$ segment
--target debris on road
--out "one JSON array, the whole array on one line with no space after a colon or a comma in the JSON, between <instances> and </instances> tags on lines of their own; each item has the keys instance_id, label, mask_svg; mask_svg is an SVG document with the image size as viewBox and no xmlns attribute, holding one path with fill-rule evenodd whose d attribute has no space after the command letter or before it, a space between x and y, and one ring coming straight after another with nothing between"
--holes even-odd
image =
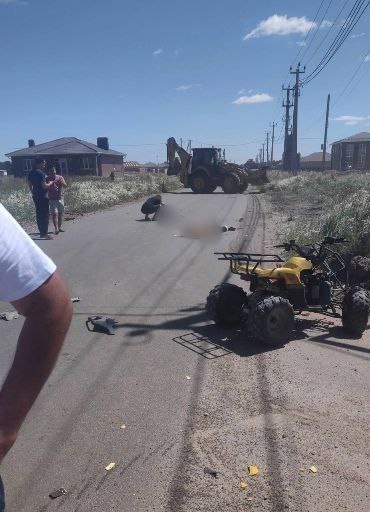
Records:
<instances>
[{"instance_id":1,"label":"debris on road","mask_svg":"<svg viewBox=\"0 0 370 512\"><path fill-rule=\"evenodd\" d=\"M240 484L240 488L243 490L247 488L248 486L249 485L245 482L241 482Z\"/></svg>"},{"instance_id":2,"label":"debris on road","mask_svg":"<svg viewBox=\"0 0 370 512\"><path fill-rule=\"evenodd\" d=\"M259 468L256 466L250 465L252 466L248 466L248 471L249 475L253 476L258 474L259 472Z\"/></svg>"},{"instance_id":3,"label":"debris on road","mask_svg":"<svg viewBox=\"0 0 370 512\"><path fill-rule=\"evenodd\" d=\"M106 472L107 471L111 471L116 465L117 464L113 462L109 464L105 467Z\"/></svg>"},{"instance_id":4,"label":"debris on road","mask_svg":"<svg viewBox=\"0 0 370 512\"><path fill-rule=\"evenodd\" d=\"M120 427L120 429L124 430L126 427L125 423L124 425L123 423Z\"/></svg>"},{"instance_id":5,"label":"debris on road","mask_svg":"<svg viewBox=\"0 0 370 512\"><path fill-rule=\"evenodd\" d=\"M186 377L187 380L191 380L191 378L188 374Z\"/></svg>"},{"instance_id":6,"label":"debris on road","mask_svg":"<svg viewBox=\"0 0 370 512\"><path fill-rule=\"evenodd\" d=\"M72 299L71 297L71 302L74 303L80 302L80 298L78 297L73 297Z\"/></svg>"},{"instance_id":7,"label":"debris on road","mask_svg":"<svg viewBox=\"0 0 370 512\"><path fill-rule=\"evenodd\" d=\"M18 313L14 311L15 312L4 312L0 313L0 319L7 321L10 321L19 318L19 314Z\"/></svg>"},{"instance_id":8,"label":"debris on road","mask_svg":"<svg viewBox=\"0 0 370 512\"><path fill-rule=\"evenodd\" d=\"M211 475L214 478L218 478L218 472L215 470L211 468L207 467L204 468L204 473L207 474Z\"/></svg>"},{"instance_id":9,"label":"debris on road","mask_svg":"<svg viewBox=\"0 0 370 512\"><path fill-rule=\"evenodd\" d=\"M309 468L310 472L315 473L317 473L318 472L318 468L317 470L316 466L312 466Z\"/></svg>"},{"instance_id":10,"label":"debris on road","mask_svg":"<svg viewBox=\"0 0 370 512\"><path fill-rule=\"evenodd\" d=\"M113 335L115 334L115 329L118 323L117 321L111 318L105 318L98 316L88 317L86 324L87 329L91 332L98 332ZM92 324L92 329L91 327Z\"/></svg>"},{"instance_id":11,"label":"debris on road","mask_svg":"<svg viewBox=\"0 0 370 512\"><path fill-rule=\"evenodd\" d=\"M55 499L62 496L63 495L65 495L67 491L63 488L59 488L61 489L56 490L49 494L49 496L51 499Z\"/></svg>"}]
</instances>

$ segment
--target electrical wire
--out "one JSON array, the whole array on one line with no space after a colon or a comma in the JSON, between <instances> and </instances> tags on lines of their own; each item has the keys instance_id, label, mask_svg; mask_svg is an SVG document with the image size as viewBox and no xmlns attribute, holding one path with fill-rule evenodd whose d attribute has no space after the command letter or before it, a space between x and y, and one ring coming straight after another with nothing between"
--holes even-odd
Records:
<instances>
[{"instance_id":1,"label":"electrical wire","mask_svg":"<svg viewBox=\"0 0 370 512\"><path fill-rule=\"evenodd\" d=\"M349 36L354 27L355 27L369 5L370 4L370 0L356 0L354 5L334 40L317 66L306 78L302 83L302 85L306 85L319 75L328 64L330 62Z\"/></svg>"},{"instance_id":2,"label":"electrical wire","mask_svg":"<svg viewBox=\"0 0 370 512\"><path fill-rule=\"evenodd\" d=\"M324 13L319 23L317 23L316 30L307 46L304 47L304 50L300 60L302 60L307 53L311 46L316 36L321 28L324 21L327 13L333 2L333 0L330 0Z\"/></svg>"}]
</instances>

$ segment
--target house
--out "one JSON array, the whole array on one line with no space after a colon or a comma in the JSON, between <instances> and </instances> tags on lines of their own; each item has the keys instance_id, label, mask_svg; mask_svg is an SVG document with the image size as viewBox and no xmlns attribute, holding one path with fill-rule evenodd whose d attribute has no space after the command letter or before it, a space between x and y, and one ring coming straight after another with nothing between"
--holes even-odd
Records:
<instances>
[{"instance_id":1,"label":"house","mask_svg":"<svg viewBox=\"0 0 370 512\"><path fill-rule=\"evenodd\" d=\"M144 172L144 166L136 161L125 161L123 165L123 168L124 172L131 173L135 173Z\"/></svg>"},{"instance_id":2,"label":"house","mask_svg":"<svg viewBox=\"0 0 370 512\"><path fill-rule=\"evenodd\" d=\"M62 175L82 175L109 176L112 171L121 171L125 155L123 153L109 149L109 143L107 137L98 137L96 145L79 139L74 137L66 137L36 145L33 139L28 140L28 148L23 149L9 153L6 156L12 160L12 170L16 176L23 176L32 169L35 159L40 158L44 158L50 164L54 164Z\"/></svg>"},{"instance_id":3,"label":"house","mask_svg":"<svg viewBox=\"0 0 370 512\"><path fill-rule=\"evenodd\" d=\"M300 159L300 168L302 171L307 170L315 170L320 171L323 169L322 164L323 152L321 151L319 152L315 152ZM325 158L325 162L324 169L331 169L331 155L328 153L326 153Z\"/></svg>"},{"instance_id":4,"label":"house","mask_svg":"<svg viewBox=\"0 0 370 512\"><path fill-rule=\"evenodd\" d=\"M347 170L351 169L364 170L370 170L370 132L362 132L346 138L332 143L331 160L331 168L337 170Z\"/></svg>"}]
</instances>

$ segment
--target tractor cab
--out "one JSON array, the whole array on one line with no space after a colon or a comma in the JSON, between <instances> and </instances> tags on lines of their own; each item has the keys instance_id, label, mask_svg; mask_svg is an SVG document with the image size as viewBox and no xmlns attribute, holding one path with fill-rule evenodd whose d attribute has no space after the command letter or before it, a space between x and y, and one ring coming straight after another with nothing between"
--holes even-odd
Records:
<instances>
[{"instance_id":1,"label":"tractor cab","mask_svg":"<svg viewBox=\"0 0 370 512\"><path fill-rule=\"evenodd\" d=\"M210 148L194 148L193 151L192 168L195 169L199 167L210 169L217 169L220 159L221 149L212 147Z\"/></svg>"}]
</instances>

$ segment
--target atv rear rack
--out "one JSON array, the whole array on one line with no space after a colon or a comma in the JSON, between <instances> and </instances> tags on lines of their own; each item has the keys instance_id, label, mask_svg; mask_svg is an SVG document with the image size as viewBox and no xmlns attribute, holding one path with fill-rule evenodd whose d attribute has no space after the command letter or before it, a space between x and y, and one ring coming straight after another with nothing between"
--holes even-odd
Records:
<instances>
[{"instance_id":1,"label":"atv rear rack","mask_svg":"<svg viewBox=\"0 0 370 512\"><path fill-rule=\"evenodd\" d=\"M238 269L238 265L245 263L246 265L244 274L252 274L258 266L264 263L281 263L285 261L278 255L274 254L244 253L222 252L215 252L214 254L222 257L218 257L218 260L226 260L230 262L230 271L235 274L241 274L240 270Z\"/></svg>"}]
</instances>

